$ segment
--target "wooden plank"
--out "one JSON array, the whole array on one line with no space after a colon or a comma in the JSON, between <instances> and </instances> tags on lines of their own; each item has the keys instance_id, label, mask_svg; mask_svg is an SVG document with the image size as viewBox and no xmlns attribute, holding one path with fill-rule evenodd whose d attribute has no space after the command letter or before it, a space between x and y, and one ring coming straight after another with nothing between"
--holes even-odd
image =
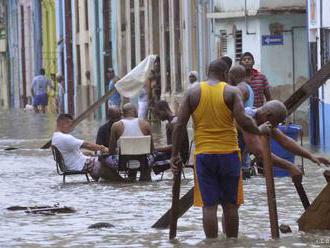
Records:
<instances>
[{"instance_id":1,"label":"wooden plank","mask_svg":"<svg viewBox=\"0 0 330 248\"><path fill-rule=\"evenodd\" d=\"M327 63L327 64L322 67L319 71L315 73L314 77L309 80L303 85L287 99L284 103L288 110L288 114L290 115L292 113L306 100L317 91L319 87L323 85L330 77L330 62Z\"/></svg>"},{"instance_id":2,"label":"wooden plank","mask_svg":"<svg viewBox=\"0 0 330 248\"><path fill-rule=\"evenodd\" d=\"M269 212L269 215L271 230L272 239L279 238L279 231L278 218L276 200L274 181L273 172L272 160L271 155L271 151L270 138L267 136L261 136L261 138L263 145L263 171L266 183L267 196Z\"/></svg>"},{"instance_id":3,"label":"wooden plank","mask_svg":"<svg viewBox=\"0 0 330 248\"><path fill-rule=\"evenodd\" d=\"M177 213L178 218L180 218L193 204L193 202L191 200L193 199L194 191L194 187L192 187L180 200L178 204L179 211ZM157 222L153 224L152 228L160 228L158 229L168 228L170 224L170 220L171 210L170 208Z\"/></svg>"},{"instance_id":4,"label":"wooden plank","mask_svg":"<svg viewBox=\"0 0 330 248\"><path fill-rule=\"evenodd\" d=\"M92 113L99 108L101 104L105 103L109 97L110 97L115 93L115 89L114 89L110 91L106 93L106 94L93 104L73 121L73 127L76 127L79 123L85 119ZM51 140L48 141L48 142L41 147L41 149L46 149L50 148L51 144Z\"/></svg>"},{"instance_id":5,"label":"wooden plank","mask_svg":"<svg viewBox=\"0 0 330 248\"><path fill-rule=\"evenodd\" d=\"M310 202L309 201L306 193L302 184L302 176L296 176L292 178L292 180L294 184L299 196L305 210L310 206Z\"/></svg>"},{"instance_id":6,"label":"wooden plank","mask_svg":"<svg viewBox=\"0 0 330 248\"><path fill-rule=\"evenodd\" d=\"M330 171L324 171L324 175L327 181L327 184L321 192L312 203L310 206L302 215L298 220L299 230L306 232L316 230L330 230L330 203L329 205L330 199Z\"/></svg>"},{"instance_id":7,"label":"wooden plank","mask_svg":"<svg viewBox=\"0 0 330 248\"><path fill-rule=\"evenodd\" d=\"M181 181L181 177L182 163L180 166L180 171L176 174L174 174L173 184L172 191L172 202L170 218L170 227L169 238L170 240L176 237L177 231L177 221L179 217L178 214L179 209L180 191Z\"/></svg>"}]
</instances>

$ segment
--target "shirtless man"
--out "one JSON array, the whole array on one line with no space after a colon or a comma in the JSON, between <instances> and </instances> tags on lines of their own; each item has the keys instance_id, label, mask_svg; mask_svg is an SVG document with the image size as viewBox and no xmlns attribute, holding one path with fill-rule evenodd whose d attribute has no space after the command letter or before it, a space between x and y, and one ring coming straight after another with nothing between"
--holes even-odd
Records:
<instances>
[{"instance_id":1,"label":"shirtless man","mask_svg":"<svg viewBox=\"0 0 330 248\"><path fill-rule=\"evenodd\" d=\"M127 136L146 136L151 135L151 128L148 122L142 119L137 118L137 111L135 105L128 103L123 106L123 117L121 120L114 123L111 128L110 142L109 145L110 154L118 154L117 149L117 144L120 137ZM150 173L150 168L146 169L147 165L143 165L144 169L143 170L141 164L141 173L140 180L151 180ZM153 143L151 138L151 152L153 149Z\"/></svg>"},{"instance_id":2,"label":"shirtless man","mask_svg":"<svg viewBox=\"0 0 330 248\"><path fill-rule=\"evenodd\" d=\"M195 182L194 205L203 207L203 227L207 238L216 238L218 235L218 226L217 211L218 203L222 205L224 216L223 230L227 237L237 237L239 224L238 209L243 202L243 196L242 181L240 169L239 150L237 138L237 132L234 120L247 132L253 133L258 135L262 134L266 134L270 132L270 123L266 123L258 128L253 119L245 114L240 92L238 88L226 84L229 67L223 60L219 59L212 62L209 67L208 80L197 85L188 90L184 98L178 114L178 119L173 132L172 170L176 174L180 169L181 160L179 154L181 148L183 131L186 127L191 115L193 117L196 148L195 153L196 158L195 169Z\"/></svg>"},{"instance_id":3,"label":"shirtless man","mask_svg":"<svg viewBox=\"0 0 330 248\"><path fill-rule=\"evenodd\" d=\"M266 102L263 106L256 109L248 108L245 109L245 112L256 120L257 124L261 124L268 120L272 125L271 136L284 148L293 154L306 158L319 165L323 164L327 166L330 166L330 161L326 158L322 156L317 156L311 153L299 145L292 139L286 135L281 131L277 127L276 129L277 125L285 120L287 116L287 110L284 104L277 100L271 100L273 101ZM243 130L243 137L249 151L254 154L261 159L263 146L259 136L248 133ZM291 176L301 175L301 171L294 165L292 163L273 154L272 155L273 163L284 169L288 170Z\"/></svg>"}]
</instances>

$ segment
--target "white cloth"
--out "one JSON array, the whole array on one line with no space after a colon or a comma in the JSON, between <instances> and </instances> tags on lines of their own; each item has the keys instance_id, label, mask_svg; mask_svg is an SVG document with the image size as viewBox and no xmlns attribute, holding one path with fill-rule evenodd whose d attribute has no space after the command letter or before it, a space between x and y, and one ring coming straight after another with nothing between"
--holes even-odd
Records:
<instances>
[{"instance_id":1,"label":"white cloth","mask_svg":"<svg viewBox=\"0 0 330 248\"><path fill-rule=\"evenodd\" d=\"M140 101L139 99L138 104L138 118L143 119L147 119L148 107L148 102L146 101Z\"/></svg>"},{"instance_id":2,"label":"white cloth","mask_svg":"<svg viewBox=\"0 0 330 248\"><path fill-rule=\"evenodd\" d=\"M75 170L79 171L83 170L86 160L88 157L84 155L83 154L80 149L84 141L76 138L69 134L65 134L61 132L54 132L52 139L52 145L56 146L61 153L63 157L65 165L67 166L67 169L71 170Z\"/></svg>"},{"instance_id":3,"label":"white cloth","mask_svg":"<svg viewBox=\"0 0 330 248\"><path fill-rule=\"evenodd\" d=\"M154 55L149 55L132 70L116 83L115 86L118 91L121 95L125 97L130 98L137 96L141 91L141 90L144 86L146 81L148 80L152 69L156 58L158 56Z\"/></svg>"}]
</instances>

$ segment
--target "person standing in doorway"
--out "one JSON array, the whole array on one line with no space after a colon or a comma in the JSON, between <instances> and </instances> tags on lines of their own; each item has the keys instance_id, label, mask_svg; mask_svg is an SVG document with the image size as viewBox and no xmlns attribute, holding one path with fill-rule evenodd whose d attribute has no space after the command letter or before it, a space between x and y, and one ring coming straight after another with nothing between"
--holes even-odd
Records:
<instances>
[{"instance_id":1,"label":"person standing in doorway","mask_svg":"<svg viewBox=\"0 0 330 248\"><path fill-rule=\"evenodd\" d=\"M250 52L246 52L241 56L240 63L241 65L245 67L247 76L247 83L252 87L254 94L254 107L260 107L264 104L264 100L269 101L271 100L270 88L269 83L265 75L253 68L255 61L253 56Z\"/></svg>"},{"instance_id":2,"label":"person standing in doorway","mask_svg":"<svg viewBox=\"0 0 330 248\"><path fill-rule=\"evenodd\" d=\"M117 77L113 68L108 68L106 74L106 75L108 82L108 90L110 91L114 90L115 92L108 100L108 107L115 105L116 106L120 108L121 101L121 97L118 91L116 90L115 85L119 78Z\"/></svg>"},{"instance_id":3,"label":"person standing in doorway","mask_svg":"<svg viewBox=\"0 0 330 248\"><path fill-rule=\"evenodd\" d=\"M40 75L35 76L33 80L31 90L31 94L33 98L33 105L35 113L39 113L39 106L41 106L41 110L43 114L46 112L46 108L48 104L48 100L47 91L48 87L52 88L50 81L46 78L45 73L45 71L42 67L40 70Z\"/></svg>"}]
</instances>

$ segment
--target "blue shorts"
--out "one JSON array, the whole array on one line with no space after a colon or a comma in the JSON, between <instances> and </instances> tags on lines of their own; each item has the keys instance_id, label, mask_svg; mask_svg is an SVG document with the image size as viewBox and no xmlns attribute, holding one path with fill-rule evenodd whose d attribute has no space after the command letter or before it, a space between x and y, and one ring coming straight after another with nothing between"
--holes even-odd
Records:
<instances>
[{"instance_id":1,"label":"blue shorts","mask_svg":"<svg viewBox=\"0 0 330 248\"><path fill-rule=\"evenodd\" d=\"M48 104L48 98L47 94L41 94L39 95L35 95L33 98L33 106L39 106L39 105L43 106L47 106Z\"/></svg>"},{"instance_id":2,"label":"blue shorts","mask_svg":"<svg viewBox=\"0 0 330 248\"><path fill-rule=\"evenodd\" d=\"M212 206L220 204L229 203L239 205L243 203L243 192L241 172L241 164L239 156L237 152L229 154L200 154L196 155L196 172L198 187L194 187L200 191L202 206Z\"/></svg>"}]
</instances>

